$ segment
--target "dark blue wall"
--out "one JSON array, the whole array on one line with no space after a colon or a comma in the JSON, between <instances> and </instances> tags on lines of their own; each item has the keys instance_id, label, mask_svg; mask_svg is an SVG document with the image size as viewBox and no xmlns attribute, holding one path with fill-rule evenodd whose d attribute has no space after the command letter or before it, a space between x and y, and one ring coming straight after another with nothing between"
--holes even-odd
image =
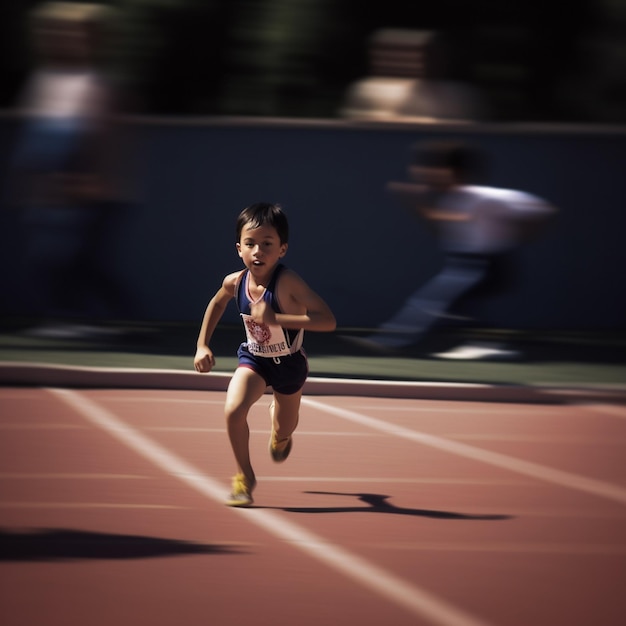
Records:
<instances>
[{"instance_id":1,"label":"dark blue wall","mask_svg":"<svg viewBox=\"0 0 626 626\"><path fill-rule=\"evenodd\" d=\"M463 137L483 145L493 158L489 184L524 190L545 197L560 209L558 215L541 236L516 254L520 272L516 290L491 302L480 311L485 322L503 327L581 329L625 328L626 294L623 275L626 268L626 129L543 128L496 126L362 126L335 122L282 122L239 120L127 120L134 150L124 167L134 174L139 200L127 208L121 227L110 247L110 263L121 272L136 302L128 317L147 320L200 321L206 303L227 273L241 267L234 246L234 219L242 207L258 200L282 203L290 219L292 234L286 262L300 273L331 305L341 326L371 326L380 323L399 306L407 295L437 270L442 258L426 226L407 213L384 189L389 180L404 180L410 144L424 137ZM3 208L0 238L3 271L0 280L3 315L21 314L23 301L18 219ZM5 163L10 150L15 121L8 117L0 121L0 139ZM232 306L225 319L235 321L236 313Z\"/></svg>"}]
</instances>

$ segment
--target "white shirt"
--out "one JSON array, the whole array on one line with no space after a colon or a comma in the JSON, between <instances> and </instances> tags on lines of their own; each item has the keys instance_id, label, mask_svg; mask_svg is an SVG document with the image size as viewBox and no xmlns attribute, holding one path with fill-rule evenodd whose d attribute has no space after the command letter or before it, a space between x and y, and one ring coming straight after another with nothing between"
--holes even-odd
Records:
<instances>
[{"instance_id":1,"label":"white shirt","mask_svg":"<svg viewBox=\"0 0 626 626\"><path fill-rule=\"evenodd\" d=\"M458 219L442 220L439 224L442 246L445 251L450 252L478 254L493 254L513 249L521 242L526 225L531 221L546 219L554 212L554 208L541 198L525 192L481 186L461 186L447 193L440 199L436 208L449 213L458 214Z\"/></svg>"}]
</instances>

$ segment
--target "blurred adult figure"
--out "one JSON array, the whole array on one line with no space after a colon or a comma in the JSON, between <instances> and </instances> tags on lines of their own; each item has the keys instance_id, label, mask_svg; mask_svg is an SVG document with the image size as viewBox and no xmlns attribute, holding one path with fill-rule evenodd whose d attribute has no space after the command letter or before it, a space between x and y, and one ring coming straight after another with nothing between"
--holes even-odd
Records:
<instances>
[{"instance_id":1,"label":"blurred adult figure","mask_svg":"<svg viewBox=\"0 0 626 626\"><path fill-rule=\"evenodd\" d=\"M419 142L414 148L414 158L408 170L411 181L390 183L389 190L432 228L444 254L444 265L438 273L409 297L402 308L390 319L381 325L364 343L374 348L393 351L411 346L424 337L434 325L457 312L460 305L472 298L490 298L511 288L514 283L512 253L540 231L555 210L546 200L526 192L473 184L484 176L486 169L485 154L467 143L451 141ZM435 356L462 359L514 356L514 352L498 345L484 344L468 344Z\"/></svg>"},{"instance_id":2,"label":"blurred adult figure","mask_svg":"<svg viewBox=\"0 0 626 626\"><path fill-rule=\"evenodd\" d=\"M39 5L32 14L31 33L37 63L25 86L18 106L24 117L12 164L10 201L21 210L24 229L25 281L33 314L43 323L42 333L60 334L71 330L67 326L94 316L115 316L123 305L122 290L106 268L106 259L102 259L112 217L119 205L112 176L114 136L111 114L114 106L114 91L100 66L108 15L104 6L92 4L52 2Z\"/></svg>"},{"instance_id":3,"label":"blurred adult figure","mask_svg":"<svg viewBox=\"0 0 626 626\"><path fill-rule=\"evenodd\" d=\"M435 31L381 29L374 33L369 43L370 75L359 80L349 86L340 114L345 118L374 121L421 122L447 121L452 122L466 122L479 120L487 118L487 107L480 93L470 85L460 81L451 80L449 76L449 47L442 34Z\"/></svg>"}]
</instances>

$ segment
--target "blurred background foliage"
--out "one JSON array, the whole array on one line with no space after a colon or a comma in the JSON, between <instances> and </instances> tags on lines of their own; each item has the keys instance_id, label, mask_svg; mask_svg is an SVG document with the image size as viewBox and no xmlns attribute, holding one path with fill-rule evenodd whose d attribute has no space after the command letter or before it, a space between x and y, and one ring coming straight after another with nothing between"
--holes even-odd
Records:
<instances>
[{"instance_id":1,"label":"blurred background foliage","mask_svg":"<svg viewBox=\"0 0 626 626\"><path fill-rule=\"evenodd\" d=\"M112 75L129 96L126 107L133 112L158 115L262 116L298 118L336 118L348 84L368 74L367 39L380 28L430 29L446 33L454 44L450 78L468 82L481 91L490 104L494 121L626 124L626 0L506 0L452 0L418 1L384 0L371 4L358 0L111 0L100 3L111 7L114 17L104 59ZM15 107L18 92L36 60L28 33L28 14L37 1L4 2L0 22L0 106L5 109Z\"/></svg>"}]
</instances>

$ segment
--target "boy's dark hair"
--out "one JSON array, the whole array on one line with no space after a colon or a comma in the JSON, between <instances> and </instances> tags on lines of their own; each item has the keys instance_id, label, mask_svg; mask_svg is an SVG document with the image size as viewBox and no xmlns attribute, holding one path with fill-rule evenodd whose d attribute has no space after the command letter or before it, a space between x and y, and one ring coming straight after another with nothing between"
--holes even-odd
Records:
<instances>
[{"instance_id":1,"label":"boy's dark hair","mask_svg":"<svg viewBox=\"0 0 626 626\"><path fill-rule=\"evenodd\" d=\"M245 208L238 216L236 226L236 240L239 241L244 226L249 223L254 229L264 225L268 225L275 228L279 237L281 244L288 243L289 233L289 229L287 217L279 205L270 203L255 203Z\"/></svg>"},{"instance_id":2,"label":"boy's dark hair","mask_svg":"<svg viewBox=\"0 0 626 626\"><path fill-rule=\"evenodd\" d=\"M486 159L484 153L474 146L466 143L450 140L442 140L443 141L422 142L415 144L412 148L412 161L414 165L423 167L452 169L455 173L458 182L481 182L486 176Z\"/></svg>"}]
</instances>

